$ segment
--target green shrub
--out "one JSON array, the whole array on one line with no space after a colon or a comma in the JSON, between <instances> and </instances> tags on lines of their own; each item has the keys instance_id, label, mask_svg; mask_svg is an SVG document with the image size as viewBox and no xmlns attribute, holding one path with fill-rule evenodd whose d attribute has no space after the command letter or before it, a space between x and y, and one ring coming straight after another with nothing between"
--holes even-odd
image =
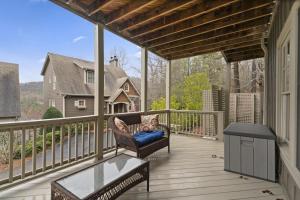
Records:
<instances>
[{"instance_id":1,"label":"green shrub","mask_svg":"<svg viewBox=\"0 0 300 200\"><path fill-rule=\"evenodd\" d=\"M57 109L54 107L50 107L50 109L49 107L45 113L44 112L43 119L48 119L61 118L63 117L62 113Z\"/></svg>"}]
</instances>

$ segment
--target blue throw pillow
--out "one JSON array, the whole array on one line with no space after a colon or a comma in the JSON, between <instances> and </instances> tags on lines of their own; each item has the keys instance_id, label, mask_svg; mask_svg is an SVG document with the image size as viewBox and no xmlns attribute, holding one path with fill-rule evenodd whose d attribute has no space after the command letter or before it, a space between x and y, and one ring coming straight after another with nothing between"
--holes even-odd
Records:
<instances>
[{"instance_id":1,"label":"blue throw pillow","mask_svg":"<svg viewBox=\"0 0 300 200\"><path fill-rule=\"evenodd\" d=\"M164 137L164 131L158 130L154 130L156 131L144 132L145 131L139 132L137 133L133 135L133 136L135 140L138 144L139 146L143 146L151 143Z\"/></svg>"}]
</instances>

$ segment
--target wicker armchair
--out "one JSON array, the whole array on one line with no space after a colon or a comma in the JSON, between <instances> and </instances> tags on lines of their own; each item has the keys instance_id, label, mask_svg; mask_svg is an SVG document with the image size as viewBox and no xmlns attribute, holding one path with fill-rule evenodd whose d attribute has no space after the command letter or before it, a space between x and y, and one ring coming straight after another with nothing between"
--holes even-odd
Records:
<instances>
[{"instance_id":1,"label":"wicker armchair","mask_svg":"<svg viewBox=\"0 0 300 200\"><path fill-rule=\"evenodd\" d=\"M119 130L115 125L115 121L114 123L115 116L111 116L108 120L108 127L111 128L114 134L116 141L116 154L117 156L118 148L124 148L128 150L136 152L138 158L144 158L153 153L165 147L168 147L168 152L170 152L170 130L167 126L160 124L159 125L160 128L164 129L165 133L165 137L164 137L149 144L139 147L132 135L127 135L119 131ZM141 124L141 114L131 114L133 115L125 116L117 116L122 120L128 125Z\"/></svg>"}]
</instances>

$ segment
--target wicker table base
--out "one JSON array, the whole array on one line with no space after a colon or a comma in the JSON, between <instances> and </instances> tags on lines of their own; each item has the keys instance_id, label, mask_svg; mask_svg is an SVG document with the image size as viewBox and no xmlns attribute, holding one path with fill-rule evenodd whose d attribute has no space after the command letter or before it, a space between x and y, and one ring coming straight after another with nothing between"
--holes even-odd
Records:
<instances>
[{"instance_id":1,"label":"wicker table base","mask_svg":"<svg viewBox=\"0 0 300 200\"><path fill-rule=\"evenodd\" d=\"M147 191L149 191L149 162L145 162L145 163L127 173L122 175L112 182L104 187L83 198L79 198L59 184L56 181L52 182L51 187L51 199L54 200L77 200L81 199L88 200L111 200L115 199L125 192L126 191L138 184L144 181L147 181Z\"/></svg>"}]
</instances>

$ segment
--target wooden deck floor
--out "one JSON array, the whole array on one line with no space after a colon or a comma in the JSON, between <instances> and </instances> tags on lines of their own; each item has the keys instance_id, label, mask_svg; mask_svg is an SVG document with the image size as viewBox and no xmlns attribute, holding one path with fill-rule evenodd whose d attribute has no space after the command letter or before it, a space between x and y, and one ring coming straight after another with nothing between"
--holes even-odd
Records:
<instances>
[{"instance_id":1,"label":"wooden deck floor","mask_svg":"<svg viewBox=\"0 0 300 200\"><path fill-rule=\"evenodd\" d=\"M174 135L172 138L171 154L168 154L166 149L160 151L148 158L151 162L150 187L150 192L146 193L146 184L142 183L127 192L118 199L123 200L156 200L165 199L188 200L223 200L236 199L259 200L276 200L281 199L288 200L281 186L277 184L249 177L242 177L236 174L223 171L223 142L211 141L193 137L181 136ZM0 200L46 200L50 199L50 181L71 171L89 164L91 162L87 162L78 166L66 169L61 171L10 189L0 193ZM269 190L273 194L263 193L264 190Z\"/></svg>"}]
</instances>

